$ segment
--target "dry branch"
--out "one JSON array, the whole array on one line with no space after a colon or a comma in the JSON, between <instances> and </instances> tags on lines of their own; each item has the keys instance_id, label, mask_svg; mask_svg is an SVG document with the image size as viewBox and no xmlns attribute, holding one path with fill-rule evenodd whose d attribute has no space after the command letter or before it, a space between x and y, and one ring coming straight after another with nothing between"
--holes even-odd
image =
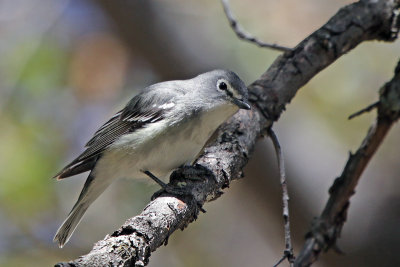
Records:
<instances>
[{"instance_id":1,"label":"dry branch","mask_svg":"<svg viewBox=\"0 0 400 267\"><path fill-rule=\"evenodd\" d=\"M183 196L174 196L163 192L151 202L147 206L141 214L128 220L121 228L101 241L97 242L93 248L88 254L68 263L62 263L58 266L142 266L147 264L151 253L167 241L169 236L177 229L182 229L195 219L202 204L219 196L222 189L228 186L232 180L242 177L242 169L246 164L257 140L266 129L271 126L273 121L278 119L281 113L294 96L298 90L320 71L363 41L370 40L392 41L397 37L398 23L396 14L400 4L400 0L364 0L344 7L323 26L300 43L292 52L288 52L277 58L271 67L257 80L249 86L252 104L256 107L250 112L242 111L233 117L220 129L217 141L207 148L194 167L177 170L172 176L171 184L177 186L179 182L186 181L185 191L190 194ZM194 176L201 178L200 182L188 180L184 177ZM262 115L268 115L268 120Z\"/></svg>"},{"instance_id":2,"label":"dry branch","mask_svg":"<svg viewBox=\"0 0 400 267\"><path fill-rule=\"evenodd\" d=\"M347 212L350 204L350 197L354 194L356 186L364 170L386 135L393 124L400 117L400 61L399 61L394 77L390 82L386 83L380 92L380 99L377 105L378 111L378 115L376 121L370 128L362 143L355 154L351 154L340 177L336 178L329 191L330 197L321 215L314 222L311 231L307 234L305 244L295 263L295 266L309 266L315 261L320 253L335 245L337 239L340 235L342 228L347 216Z\"/></svg>"},{"instance_id":3,"label":"dry branch","mask_svg":"<svg viewBox=\"0 0 400 267\"><path fill-rule=\"evenodd\" d=\"M282 193L282 201L284 226L285 244L285 249L282 258L273 266L275 267L279 265L283 260L287 258L289 262L289 266L292 267L294 266L294 260L295 260L291 238L290 222L289 207L289 196L286 178L286 172L284 162L284 158L281 146L277 137L274 131L270 128L268 132L269 136L273 142L278 162L278 166L280 175L280 181Z\"/></svg>"},{"instance_id":4,"label":"dry branch","mask_svg":"<svg viewBox=\"0 0 400 267\"><path fill-rule=\"evenodd\" d=\"M226 16L232 29L237 36L239 38L245 41L258 45L259 47L263 47L273 49L279 51L285 52L289 52L293 50L290 48L275 44L267 43L260 40L254 36L244 31L234 16L229 5L229 4L228 0L221 0L223 7Z\"/></svg>"}]
</instances>

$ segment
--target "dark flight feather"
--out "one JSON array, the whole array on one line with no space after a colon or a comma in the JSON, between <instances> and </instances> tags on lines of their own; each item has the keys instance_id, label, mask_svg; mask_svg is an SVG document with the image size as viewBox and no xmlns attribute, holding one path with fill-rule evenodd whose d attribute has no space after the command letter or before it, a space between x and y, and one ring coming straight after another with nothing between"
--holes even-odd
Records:
<instances>
[{"instance_id":1,"label":"dark flight feather","mask_svg":"<svg viewBox=\"0 0 400 267\"><path fill-rule=\"evenodd\" d=\"M125 108L118 112L109 120L99 128L85 146L86 150L79 156L61 170L54 178L60 179L68 177L91 170L93 169L99 157L101 157L102 152L118 139L122 136L133 132L141 128L150 123L153 123L163 119L165 114L170 108L160 107L164 104L173 102L173 96L164 94L162 100L158 95L158 91L164 88L157 88L157 90L152 90L150 86L148 90L136 96L129 102Z\"/></svg>"}]
</instances>

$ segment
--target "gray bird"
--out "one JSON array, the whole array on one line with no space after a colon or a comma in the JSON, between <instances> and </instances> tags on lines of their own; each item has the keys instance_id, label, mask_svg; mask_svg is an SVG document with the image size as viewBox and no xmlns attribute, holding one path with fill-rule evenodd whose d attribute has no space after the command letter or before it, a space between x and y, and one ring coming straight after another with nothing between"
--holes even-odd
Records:
<instances>
[{"instance_id":1,"label":"gray bird","mask_svg":"<svg viewBox=\"0 0 400 267\"><path fill-rule=\"evenodd\" d=\"M240 109L250 109L247 99L248 94L247 88L243 82L234 72L226 70L215 70L197 76L191 79L162 82L147 87L139 94L133 97L125 107L98 129L86 145L86 150L57 174L54 178L61 179L89 171L91 171L86 181L77 201L67 217L58 230L54 238L62 248L68 241L87 209L100 194L117 178L140 178L149 177L163 186L163 182L157 178L166 179L173 170L185 164L191 164L202 151L205 144L219 126Z\"/></svg>"}]
</instances>

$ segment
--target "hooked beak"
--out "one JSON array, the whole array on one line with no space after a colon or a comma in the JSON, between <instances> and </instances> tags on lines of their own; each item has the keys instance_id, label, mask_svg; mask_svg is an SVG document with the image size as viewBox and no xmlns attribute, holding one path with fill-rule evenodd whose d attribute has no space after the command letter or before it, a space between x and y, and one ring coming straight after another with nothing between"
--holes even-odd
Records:
<instances>
[{"instance_id":1,"label":"hooked beak","mask_svg":"<svg viewBox=\"0 0 400 267\"><path fill-rule=\"evenodd\" d=\"M243 100L240 100L236 98L234 98L233 103L239 107L241 109L243 109L250 110L251 108L250 104Z\"/></svg>"}]
</instances>

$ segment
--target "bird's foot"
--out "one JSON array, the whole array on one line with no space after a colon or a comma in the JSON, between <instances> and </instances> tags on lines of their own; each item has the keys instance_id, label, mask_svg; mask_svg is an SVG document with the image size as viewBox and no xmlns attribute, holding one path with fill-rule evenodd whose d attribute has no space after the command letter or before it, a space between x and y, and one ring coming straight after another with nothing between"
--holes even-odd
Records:
<instances>
[{"instance_id":1,"label":"bird's foot","mask_svg":"<svg viewBox=\"0 0 400 267\"><path fill-rule=\"evenodd\" d=\"M170 179L171 181L176 180L182 180L181 177L185 177L183 178L187 180L198 181L204 181L206 176L210 175L210 171L205 167L201 165L197 164L192 165L188 164L184 164L179 168L172 173Z\"/></svg>"},{"instance_id":2,"label":"bird's foot","mask_svg":"<svg viewBox=\"0 0 400 267\"><path fill-rule=\"evenodd\" d=\"M191 195L191 192L187 190L186 191L185 185L179 187L173 186L169 184L166 184L166 186L161 188L161 189L154 193L152 197L151 196L151 200L153 200L158 197L165 193L167 193L180 196L184 196Z\"/></svg>"},{"instance_id":3,"label":"bird's foot","mask_svg":"<svg viewBox=\"0 0 400 267\"><path fill-rule=\"evenodd\" d=\"M204 201L198 201L194 195L195 190L192 181L196 183L197 182L206 180L208 178L203 178L210 174L210 171L206 168L199 165L194 166L190 165L184 165L173 172L170 177L170 183L166 184L162 182L156 177L158 179L154 179L155 176L148 172L143 172L151 178L157 182L162 188L153 194L151 198L153 200L162 195L167 194L171 194L183 199L187 199L184 201L188 201L188 198L196 202L195 219L200 211L204 213L206 212L203 207Z\"/></svg>"}]
</instances>

